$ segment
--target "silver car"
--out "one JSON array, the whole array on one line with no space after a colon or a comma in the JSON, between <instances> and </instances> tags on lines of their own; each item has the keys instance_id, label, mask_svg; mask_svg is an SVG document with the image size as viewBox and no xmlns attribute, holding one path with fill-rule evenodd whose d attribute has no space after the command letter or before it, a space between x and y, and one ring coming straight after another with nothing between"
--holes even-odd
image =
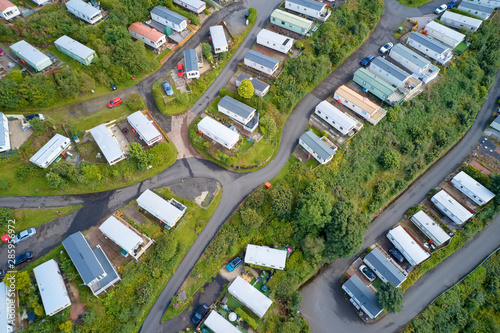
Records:
<instances>
[{"instance_id":1,"label":"silver car","mask_svg":"<svg viewBox=\"0 0 500 333\"><path fill-rule=\"evenodd\" d=\"M37 233L36 232L35 228L31 228L26 230L25 230L16 235L12 238L12 243L15 244L16 244L33 236Z\"/></svg>"}]
</instances>

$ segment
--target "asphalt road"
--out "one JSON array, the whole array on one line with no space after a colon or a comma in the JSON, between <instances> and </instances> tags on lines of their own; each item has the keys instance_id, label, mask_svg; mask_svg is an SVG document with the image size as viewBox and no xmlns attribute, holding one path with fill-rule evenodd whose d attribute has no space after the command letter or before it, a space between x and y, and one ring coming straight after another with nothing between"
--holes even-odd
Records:
<instances>
[{"instance_id":1,"label":"asphalt road","mask_svg":"<svg viewBox=\"0 0 500 333\"><path fill-rule=\"evenodd\" d=\"M377 54L378 47L388 41L395 41L392 33L405 17L420 16L431 11L440 4L436 1L420 8L407 8L392 0L386 0L386 10L378 26L372 35L362 47L352 55L309 94L300 101L288 119L283 130L280 148L275 158L270 164L258 171L248 174L239 174L228 171L209 161L192 158L179 160L172 166L158 175L142 182L118 190L86 195L68 196L0 198L0 207L56 207L66 204L82 203L84 207L74 214L74 218L55 222L63 224L66 230L52 239L48 237L43 240L43 246L35 256L41 256L60 243L61 239L74 232L87 229L113 211L134 199L147 188L156 188L171 185L182 179L193 177L207 178L217 180L221 185L223 190L221 202L207 225L190 249L152 308L140 332L170 332L168 327L160 326L160 320L169 303L211 240L225 221L235 209L253 189L272 178L280 171L287 161L298 141L316 104L330 95L340 85L348 81L358 66L359 61L368 54ZM242 5L257 8L258 14L256 25L228 65L202 97L201 102L193 108L196 113L200 113L216 94L227 82L236 69L236 65L252 45L259 28L264 25L272 11L280 1L251 0L247 2L234 4L234 10L239 11ZM337 318L335 313L325 312L324 308L312 314L308 311L316 300L311 300L309 296L323 296L320 300L325 304L334 304L338 293L328 294L318 289L325 278L328 282L336 274L342 274L349 260L343 260L335 263L322 271L319 277L304 289L304 304L302 308L309 321L314 332L330 331L332 320ZM408 207L406 200L420 200L428 185L421 180L425 179L435 185L444 177L442 169L434 167L419 180L392 205L386 210L400 217ZM449 163L440 162L443 168L459 164L465 155L475 143L485 125L489 114L487 109L483 107L476 122L464 140L445 157ZM175 63L181 55L180 51L157 72L136 86L126 89L136 89L147 98L147 103L151 110L156 110L150 94L151 85L169 70L169 62ZM384 233L390 224L380 219L375 220L367 234L367 244L378 235ZM350 324L358 324L354 320L352 311L338 318L351 331ZM202 30L210 24L206 24L184 47L190 47L190 42L195 43L195 38L204 38ZM328 326L314 326L322 322L328 319ZM349 304L339 303L340 308L349 309ZM477 262L481 256L471 257L470 261ZM5 248L0 245L0 256ZM114 96L107 95L105 101ZM494 85L498 89L498 79Z\"/></svg>"}]
</instances>

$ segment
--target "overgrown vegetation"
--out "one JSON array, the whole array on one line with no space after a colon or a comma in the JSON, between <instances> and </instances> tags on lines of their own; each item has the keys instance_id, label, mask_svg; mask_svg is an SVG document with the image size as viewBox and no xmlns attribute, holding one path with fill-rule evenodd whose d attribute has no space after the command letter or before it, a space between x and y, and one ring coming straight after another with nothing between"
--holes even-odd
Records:
<instances>
[{"instance_id":1,"label":"overgrown vegetation","mask_svg":"<svg viewBox=\"0 0 500 333\"><path fill-rule=\"evenodd\" d=\"M303 164L293 157L272 182L273 186L271 190L257 189L221 229L191 273L183 290L191 297L202 284L228 260L241 252L248 243L268 245L286 245L295 247L295 252L288 260L285 270L276 272L270 283L273 298L279 301L283 315L269 314L266 321L259 323L261 331L281 332L286 323L298 319L296 310L300 301L300 295L297 290L321 265L352 255L361 249L364 231L368 228L370 217L399 193L445 151L451 147L471 125L485 98L500 65L500 37L498 33L499 25L497 21L485 21L483 27L475 34L473 46L452 65L442 71L441 79L416 98L390 110L396 116L385 119L376 126L367 126L339 150L331 163L312 172ZM264 222L249 226L243 223L241 212L252 208L262 217ZM497 211L489 206L478 215L477 219L494 216ZM173 311L169 309L165 317L173 316ZM347 21L335 15L333 20ZM343 14L353 15L354 11Z\"/></svg>"},{"instance_id":2,"label":"overgrown vegetation","mask_svg":"<svg viewBox=\"0 0 500 333\"><path fill-rule=\"evenodd\" d=\"M425 310L408 325L404 331L409 333L432 332L441 332L445 333L452 332L500 332L499 290L500 278L500 255L498 252L493 255L485 262L466 277L463 281L441 296L433 303L428 306Z\"/></svg>"}]
</instances>

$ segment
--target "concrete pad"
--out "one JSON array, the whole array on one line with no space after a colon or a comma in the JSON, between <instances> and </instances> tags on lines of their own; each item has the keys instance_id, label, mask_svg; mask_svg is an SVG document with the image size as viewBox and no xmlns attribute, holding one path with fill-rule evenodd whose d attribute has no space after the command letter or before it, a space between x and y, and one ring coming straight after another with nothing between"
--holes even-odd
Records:
<instances>
[{"instance_id":1,"label":"concrete pad","mask_svg":"<svg viewBox=\"0 0 500 333\"><path fill-rule=\"evenodd\" d=\"M25 142L29 139L29 138L34 132L32 128L30 128L26 131L25 132L22 128L22 124L21 120L17 119L8 122L9 126L10 139L11 143L11 148L13 149L17 149Z\"/></svg>"}]
</instances>

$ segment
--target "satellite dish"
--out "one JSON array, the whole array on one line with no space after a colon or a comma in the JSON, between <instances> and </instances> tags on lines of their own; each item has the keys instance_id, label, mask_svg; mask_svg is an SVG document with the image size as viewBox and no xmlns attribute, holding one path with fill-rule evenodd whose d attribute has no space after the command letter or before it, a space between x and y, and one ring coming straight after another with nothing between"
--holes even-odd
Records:
<instances>
[{"instance_id":1,"label":"satellite dish","mask_svg":"<svg viewBox=\"0 0 500 333\"><path fill-rule=\"evenodd\" d=\"M230 319L228 320L232 322L236 321L237 317L236 313L235 312L231 312L228 317Z\"/></svg>"}]
</instances>

